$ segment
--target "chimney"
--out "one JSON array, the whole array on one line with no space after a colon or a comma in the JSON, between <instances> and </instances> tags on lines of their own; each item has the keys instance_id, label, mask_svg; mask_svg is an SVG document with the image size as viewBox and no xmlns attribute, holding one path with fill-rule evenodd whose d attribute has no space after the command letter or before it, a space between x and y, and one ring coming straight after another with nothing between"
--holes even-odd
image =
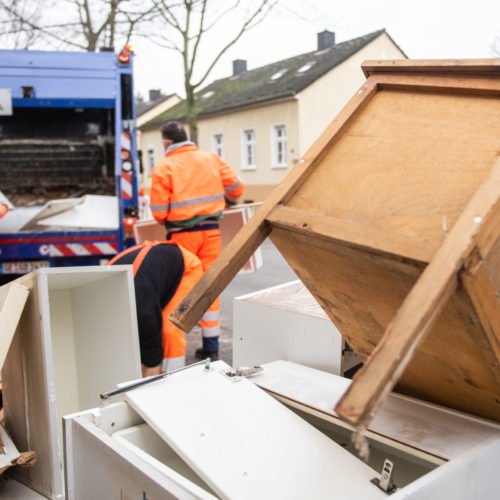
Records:
<instances>
[{"instance_id":1,"label":"chimney","mask_svg":"<svg viewBox=\"0 0 500 500\"><path fill-rule=\"evenodd\" d=\"M324 30L324 31L317 34L317 38L318 46L317 50L320 51L327 49L334 46L335 44L335 33L327 30Z\"/></svg>"},{"instance_id":2,"label":"chimney","mask_svg":"<svg viewBox=\"0 0 500 500\"><path fill-rule=\"evenodd\" d=\"M243 73L247 71L247 60L238 59L233 61L233 76L235 76Z\"/></svg>"},{"instance_id":3,"label":"chimney","mask_svg":"<svg viewBox=\"0 0 500 500\"><path fill-rule=\"evenodd\" d=\"M162 94L160 89L150 89L149 92L149 102L154 102L162 97Z\"/></svg>"}]
</instances>

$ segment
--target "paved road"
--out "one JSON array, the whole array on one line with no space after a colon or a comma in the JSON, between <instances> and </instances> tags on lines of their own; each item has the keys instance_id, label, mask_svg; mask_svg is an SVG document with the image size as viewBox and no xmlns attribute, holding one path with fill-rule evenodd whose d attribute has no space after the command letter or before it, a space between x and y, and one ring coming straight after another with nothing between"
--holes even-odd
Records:
<instances>
[{"instance_id":1,"label":"paved road","mask_svg":"<svg viewBox=\"0 0 500 500\"><path fill-rule=\"evenodd\" d=\"M297 279L296 275L269 239L267 239L263 244L261 248L263 256L263 264L260 269L252 273L239 274L235 277L222 294L221 318L221 340L220 357L229 364L232 365L232 341L233 319L233 298ZM186 362L190 363L194 361L194 353L195 349L201 346L201 335L198 328L196 329L187 336L187 349Z\"/></svg>"}]
</instances>

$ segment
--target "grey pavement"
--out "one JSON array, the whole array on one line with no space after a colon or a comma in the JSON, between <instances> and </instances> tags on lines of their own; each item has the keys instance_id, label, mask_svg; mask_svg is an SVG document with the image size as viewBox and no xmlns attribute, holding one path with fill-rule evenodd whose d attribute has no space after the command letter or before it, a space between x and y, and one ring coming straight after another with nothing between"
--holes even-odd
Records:
<instances>
[{"instance_id":1,"label":"grey pavement","mask_svg":"<svg viewBox=\"0 0 500 500\"><path fill-rule=\"evenodd\" d=\"M221 318L220 358L232 366L232 343L233 321L233 298L297 279L297 276L270 240L266 239L261 247L263 258L263 265L257 271L250 273L240 273L234 278L222 294ZM197 327L187 335L187 347L186 360L187 364L194 362L194 351L201 346L201 333Z\"/></svg>"}]
</instances>

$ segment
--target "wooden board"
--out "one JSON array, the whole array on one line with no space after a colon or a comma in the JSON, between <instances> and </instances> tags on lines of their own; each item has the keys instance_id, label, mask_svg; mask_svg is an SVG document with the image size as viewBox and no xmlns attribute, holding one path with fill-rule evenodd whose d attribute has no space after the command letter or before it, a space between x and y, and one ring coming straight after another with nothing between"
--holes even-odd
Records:
<instances>
[{"instance_id":1,"label":"wooden board","mask_svg":"<svg viewBox=\"0 0 500 500\"><path fill-rule=\"evenodd\" d=\"M19 284L14 284L10 287L0 288L1 303L0 318L0 370L2 368L9 349L27 299L29 293L29 289Z\"/></svg>"},{"instance_id":2,"label":"wooden board","mask_svg":"<svg viewBox=\"0 0 500 500\"><path fill-rule=\"evenodd\" d=\"M442 242L471 197L490 172L498 153L500 122L500 99L491 97L451 95L383 90L375 95L333 148L329 149L321 163L286 205L306 213L334 216L344 221L385 231L386 238L406 236L416 238L423 242L434 239Z\"/></svg>"},{"instance_id":3,"label":"wooden board","mask_svg":"<svg viewBox=\"0 0 500 500\"><path fill-rule=\"evenodd\" d=\"M365 67L368 80L307 153L302 161L272 194L251 225L241 232L204 279L179 307L172 319L182 326L192 323L233 275L247 254L269 234L289 263L366 364L336 408L339 415L354 425L367 425L383 399L397 383L399 391L493 420L500 420L500 182L500 60L482 61L410 61L368 62Z\"/></svg>"},{"instance_id":4,"label":"wooden board","mask_svg":"<svg viewBox=\"0 0 500 500\"><path fill-rule=\"evenodd\" d=\"M306 251L311 260L306 271L298 275L324 308L352 347L365 361L380 341L404 299L420 276L418 267L384 257L371 256L361 251L338 247L318 248L316 242L275 229L270 237L281 252L284 246L288 261L294 269L298 269ZM476 342L480 327L477 316L463 291L457 291L437 320L400 380L398 387L401 392L464 411L470 409L471 399L475 401L476 412L492 419L498 419L500 404L491 399L498 385L491 371L485 370L483 352L487 347ZM433 384L426 384L429 377L433 379ZM323 266L326 259L329 263L328 269Z\"/></svg>"}]
</instances>

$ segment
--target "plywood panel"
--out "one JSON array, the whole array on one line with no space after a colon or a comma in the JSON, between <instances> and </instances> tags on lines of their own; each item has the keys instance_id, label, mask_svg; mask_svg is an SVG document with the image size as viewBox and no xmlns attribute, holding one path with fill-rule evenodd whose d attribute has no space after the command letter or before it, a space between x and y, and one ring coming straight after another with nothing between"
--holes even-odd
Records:
<instances>
[{"instance_id":1,"label":"plywood panel","mask_svg":"<svg viewBox=\"0 0 500 500\"><path fill-rule=\"evenodd\" d=\"M353 348L365 360L377 345L397 311L423 270L423 266L309 238L274 228L271 238ZM469 411L490 419L500 420L500 389L491 371L484 368L491 351L490 346L485 342L478 344L477 340L481 338L481 326L473 307L463 290L459 289L452 298L419 348L400 380L398 391L464 411Z\"/></svg>"},{"instance_id":2,"label":"plywood panel","mask_svg":"<svg viewBox=\"0 0 500 500\"><path fill-rule=\"evenodd\" d=\"M411 288L420 275L424 265L418 266L353 249L322 242L274 228L270 238L290 264L342 334L364 360L369 355Z\"/></svg>"},{"instance_id":3,"label":"plywood panel","mask_svg":"<svg viewBox=\"0 0 500 500\"><path fill-rule=\"evenodd\" d=\"M46 338L43 334L42 317L44 287L38 280L34 279L29 285L30 292L15 340L16 348L10 350L5 363L5 368L2 373L6 429L11 433L13 440L21 451L30 450L37 452L38 462L32 467L23 468L17 467L11 471L15 478L51 499L53 494L62 494L62 479L59 464L59 459L55 454L57 444L55 440L55 422L50 422L51 406L55 402L46 397L50 390L53 395L53 386L49 385L46 367ZM21 284L31 281L34 273L21 280Z\"/></svg>"},{"instance_id":4,"label":"plywood panel","mask_svg":"<svg viewBox=\"0 0 500 500\"><path fill-rule=\"evenodd\" d=\"M369 79L324 133L254 218L177 309L172 317L183 328L200 318L213 296L228 282L253 246L269 235L347 339L367 361L337 409L337 413L354 425L366 424L401 375L400 388L425 398L489 418L500 419L500 379L497 343L500 333L498 310L500 306L498 245L500 218L500 72L499 61L410 61L402 65L391 61L368 66ZM475 278L464 291L460 279L467 275Z\"/></svg>"},{"instance_id":5,"label":"plywood panel","mask_svg":"<svg viewBox=\"0 0 500 500\"><path fill-rule=\"evenodd\" d=\"M491 282L496 292L496 296L500 298L500 237L499 237L493 247L485 263L486 268Z\"/></svg>"},{"instance_id":6,"label":"plywood panel","mask_svg":"<svg viewBox=\"0 0 500 500\"><path fill-rule=\"evenodd\" d=\"M12 284L10 287L0 288L0 370L3 365L17 327L29 293L27 288L17 284Z\"/></svg>"},{"instance_id":7,"label":"plywood panel","mask_svg":"<svg viewBox=\"0 0 500 500\"><path fill-rule=\"evenodd\" d=\"M500 146L500 99L490 97L384 90L378 92L366 106L365 111L358 115L334 147L329 150L313 175L306 180L287 206L320 214L334 215L346 221L357 222L415 238L443 240L474 192L490 172Z\"/></svg>"}]
</instances>

